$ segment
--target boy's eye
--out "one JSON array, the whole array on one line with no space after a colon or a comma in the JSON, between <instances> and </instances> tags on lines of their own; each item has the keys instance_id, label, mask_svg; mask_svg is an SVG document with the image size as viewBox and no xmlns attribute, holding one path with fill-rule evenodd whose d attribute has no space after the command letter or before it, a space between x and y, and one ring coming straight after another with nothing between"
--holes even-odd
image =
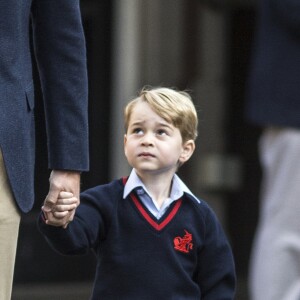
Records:
<instances>
[{"instance_id":1,"label":"boy's eye","mask_svg":"<svg viewBox=\"0 0 300 300\"><path fill-rule=\"evenodd\" d=\"M160 135L167 135L167 134L166 130L161 129L157 131L157 134Z\"/></svg>"},{"instance_id":2,"label":"boy's eye","mask_svg":"<svg viewBox=\"0 0 300 300\"><path fill-rule=\"evenodd\" d=\"M144 131L140 128L134 128L132 131L132 133L137 134L142 134L143 132Z\"/></svg>"}]
</instances>

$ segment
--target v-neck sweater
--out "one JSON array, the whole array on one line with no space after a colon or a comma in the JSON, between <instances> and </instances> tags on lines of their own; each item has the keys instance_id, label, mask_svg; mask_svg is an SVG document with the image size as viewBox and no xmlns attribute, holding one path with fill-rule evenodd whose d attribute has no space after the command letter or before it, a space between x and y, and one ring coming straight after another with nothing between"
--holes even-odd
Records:
<instances>
[{"instance_id":1,"label":"v-neck sweater","mask_svg":"<svg viewBox=\"0 0 300 300\"><path fill-rule=\"evenodd\" d=\"M139 195L139 199L146 207L156 218L156 219L160 219L166 211L169 206L170 206L172 202L176 201L182 196L184 192L191 195L191 196L195 197L196 201L200 202L192 193L189 189L182 181L176 173L174 174L171 185L171 189L169 197L164 200L161 206L158 205L156 201L152 198L150 193L142 181L138 176L134 168L133 168L126 182L124 189L123 198L125 198L130 194L133 189L136 189L136 193Z\"/></svg>"},{"instance_id":2,"label":"v-neck sweater","mask_svg":"<svg viewBox=\"0 0 300 300\"><path fill-rule=\"evenodd\" d=\"M94 250L98 260L92 296L91 300L163 300L167 299L182 300L229 300L234 299L235 284L235 272L232 252L221 226L214 213L204 200L199 203L190 195L186 194L179 200L172 203L162 218L158 220L149 212L139 199L137 194L133 192L125 199L122 198L124 187L123 179L119 179L105 185L101 185L81 193L81 203L76 211L75 218L66 229L46 225L41 215L38 222L39 228L51 246L61 254L72 255L85 254L90 249Z\"/></svg>"}]
</instances>

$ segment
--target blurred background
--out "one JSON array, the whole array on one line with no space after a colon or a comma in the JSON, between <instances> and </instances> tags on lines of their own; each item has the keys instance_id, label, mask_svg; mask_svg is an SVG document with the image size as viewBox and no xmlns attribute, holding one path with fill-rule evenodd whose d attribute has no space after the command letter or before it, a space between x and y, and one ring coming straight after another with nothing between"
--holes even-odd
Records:
<instances>
[{"instance_id":1,"label":"blurred background","mask_svg":"<svg viewBox=\"0 0 300 300\"><path fill-rule=\"evenodd\" d=\"M222 223L232 246L235 258L238 278L237 300L247 300L247 276L250 251L258 213L259 184L261 175L256 148L260 130L245 123L244 112L245 87L255 24L256 0L81 0L82 18L86 36L89 82L90 162L90 172L82 174L82 190L128 174L130 170L123 154L123 105L145 85L174 87L190 91L198 111L200 121L196 152L190 161L180 169L179 174L197 196L204 199L213 207ZM62 257L50 249L37 230L36 221L40 208L48 190L48 177L45 129L41 116L43 109L40 92L38 88L36 92L37 125L36 202L34 210L22 218L14 281L13 300L58 299L89 299L96 262L92 253L83 257Z\"/></svg>"}]
</instances>

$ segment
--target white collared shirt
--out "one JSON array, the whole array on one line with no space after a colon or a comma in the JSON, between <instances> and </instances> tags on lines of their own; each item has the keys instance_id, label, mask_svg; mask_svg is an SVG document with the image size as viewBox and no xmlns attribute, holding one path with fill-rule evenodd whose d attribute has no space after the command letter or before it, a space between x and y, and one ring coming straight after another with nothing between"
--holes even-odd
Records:
<instances>
[{"instance_id":1,"label":"white collared shirt","mask_svg":"<svg viewBox=\"0 0 300 300\"><path fill-rule=\"evenodd\" d=\"M172 186L171 190L170 195L163 203L161 207L159 207L155 200L154 201L147 189L141 180L136 173L135 169L133 169L125 185L123 195L124 200L132 191L132 190L136 189L139 198L148 210L158 219L162 217L170 205L175 201L181 198L184 193L188 193L200 203L200 202L193 194L178 176L178 175L174 174L172 181Z\"/></svg>"}]
</instances>

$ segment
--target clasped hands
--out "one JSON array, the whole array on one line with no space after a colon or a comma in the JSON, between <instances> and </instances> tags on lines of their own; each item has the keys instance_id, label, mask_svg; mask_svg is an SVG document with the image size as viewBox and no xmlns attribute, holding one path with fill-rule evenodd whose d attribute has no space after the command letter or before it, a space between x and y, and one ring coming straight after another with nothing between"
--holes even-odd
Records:
<instances>
[{"instance_id":1,"label":"clasped hands","mask_svg":"<svg viewBox=\"0 0 300 300\"><path fill-rule=\"evenodd\" d=\"M42 209L45 219L46 224L59 227L67 228L68 224L73 220L76 208L78 207L80 203L79 199L80 183L80 173L72 171L64 171L52 170L49 180L49 192L44 202Z\"/></svg>"}]
</instances>

